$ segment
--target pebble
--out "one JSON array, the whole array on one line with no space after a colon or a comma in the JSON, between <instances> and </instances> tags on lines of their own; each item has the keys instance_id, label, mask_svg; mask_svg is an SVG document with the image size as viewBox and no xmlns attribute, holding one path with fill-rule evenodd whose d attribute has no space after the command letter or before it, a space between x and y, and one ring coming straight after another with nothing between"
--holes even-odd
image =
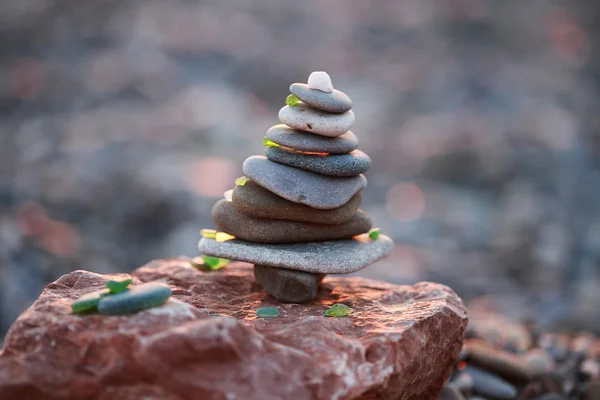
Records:
<instances>
[{"instance_id":1,"label":"pebble","mask_svg":"<svg viewBox=\"0 0 600 400\"><path fill-rule=\"evenodd\" d=\"M369 240L367 233L351 239L332 241L310 242L291 244L259 244L236 239L220 242L213 239L205 238L201 239L198 246L201 253L204 254L228 259L248 262L254 264L285 268L314 273L333 274L344 274L357 271L383 258L390 253L393 247L393 241L385 235L381 234L377 240Z\"/></svg>"},{"instance_id":2,"label":"pebble","mask_svg":"<svg viewBox=\"0 0 600 400\"><path fill-rule=\"evenodd\" d=\"M355 119L353 111L351 110L341 114L330 113L316 109L300 101L293 107L285 106L278 112L279 119L282 123L291 127L297 129L328 137L337 137L342 135L351 129Z\"/></svg>"},{"instance_id":3,"label":"pebble","mask_svg":"<svg viewBox=\"0 0 600 400\"><path fill-rule=\"evenodd\" d=\"M465 398L457 386L452 383L446 383L442 389L442 390L438 398L438 400L464 400Z\"/></svg>"},{"instance_id":4,"label":"pebble","mask_svg":"<svg viewBox=\"0 0 600 400\"><path fill-rule=\"evenodd\" d=\"M496 373L505 379L512 383L527 383L534 377L534 371L525 360L520 357L509 352L494 348L483 341L478 339L469 339L464 342L468 353L468 361L488 370Z\"/></svg>"},{"instance_id":5,"label":"pebble","mask_svg":"<svg viewBox=\"0 0 600 400\"><path fill-rule=\"evenodd\" d=\"M528 351L524 356L525 361L529 364L533 371L535 376L540 376L548 373L555 368L555 364L554 360L550 354L546 350L539 348L535 348Z\"/></svg>"},{"instance_id":6,"label":"pebble","mask_svg":"<svg viewBox=\"0 0 600 400\"><path fill-rule=\"evenodd\" d=\"M307 152L323 152L335 154L343 154L348 153L358 148L359 142L353 132L349 131L340 136L332 138L313 134L304 131L293 129L283 124L279 124L272 127L267 131L266 135L268 139L280 145Z\"/></svg>"},{"instance_id":7,"label":"pebble","mask_svg":"<svg viewBox=\"0 0 600 400\"><path fill-rule=\"evenodd\" d=\"M352 109L352 100L344 93L338 90L333 89L332 92L327 93L322 91L311 89L308 85L300 83L295 83L290 86L290 92L294 94L301 101L317 109L333 113L343 113Z\"/></svg>"},{"instance_id":8,"label":"pebble","mask_svg":"<svg viewBox=\"0 0 600 400\"><path fill-rule=\"evenodd\" d=\"M473 378L469 375L463 372L459 372L452 381L461 391L465 395L469 394L473 391L474 382Z\"/></svg>"},{"instance_id":9,"label":"pebble","mask_svg":"<svg viewBox=\"0 0 600 400\"><path fill-rule=\"evenodd\" d=\"M98 305L98 310L101 314L110 315L120 315L134 313L145 309L159 306L165 303L172 294L171 288L163 284L153 283L145 284L131 287L129 290L102 298Z\"/></svg>"},{"instance_id":10,"label":"pebble","mask_svg":"<svg viewBox=\"0 0 600 400\"><path fill-rule=\"evenodd\" d=\"M318 224L341 224L350 220L354 216L360 205L362 197L362 192L358 192L346 203L338 208L327 210L320 210L287 200L271 192L252 181L248 180L244 186L236 186L233 190L231 200L236 208L241 212L249 216L259 218L317 223Z\"/></svg>"},{"instance_id":11,"label":"pebble","mask_svg":"<svg viewBox=\"0 0 600 400\"><path fill-rule=\"evenodd\" d=\"M71 306L72 312L77 313L86 312L91 311L96 309L101 299L109 295L111 291L108 289L103 289L98 291L92 292L82 296L72 302Z\"/></svg>"},{"instance_id":12,"label":"pebble","mask_svg":"<svg viewBox=\"0 0 600 400\"><path fill-rule=\"evenodd\" d=\"M240 239L258 243L293 243L314 241L348 239L356 235L368 232L371 228L372 223L369 217L360 210L347 222L337 225L269 219L257 218L246 215L236 209L233 203L223 199L217 202L212 209L212 217L218 229Z\"/></svg>"},{"instance_id":13,"label":"pebble","mask_svg":"<svg viewBox=\"0 0 600 400\"><path fill-rule=\"evenodd\" d=\"M497 400L507 400L514 399L517 394L517 390L514 386L500 378L473 366L467 366L463 371L473 377L474 385L473 389L477 394Z\"/></svg>"},{"instance_id":14,"label":"pebble","mask_svg":"<svg viewBox=\"0 0 600 400\"><path fill-rule=\"evenodd\" d=\"M315 71L310 74L307 82L308 84L307 86L311 89L320 91L330 93L334 90L332 82L329 74L324 71Z\"/></svg>"},{"instance_id":15,"label":"pebble","mask_svg":"<svg viewBox=\"0 0 600 400\"><path fill-rule=\"evenodd\" d=\"M355 177L331 177L273 162L262 156L252 156L245 160L243 167L244 174L256 183L279 196L296 203L300 203L318 209L332 209L340 207L346 203L358 192L366 187L368 181L362 174Z\"/></svg>"},{"instance_id":16,"label":"pebble","mask_svg":"<svg viewBox=\"0 0 600 400\"><path fill-rule=\"evenodd\" d=\"M324 277L324 275L267 266L261 265L254 265L254 271L256 282L262 286L270 295L284 302L303 303L311 301L316 297L320 283Z\"/></svg>"},{"instance_id":17,"label":"pebble","mask_svg":"<svg viewBox=\"0 0 600 400\"><path fill-rule=\"evenodd\" d=\"M269 147L265 150L265 154L269 160L302 169L307 170L326 175L346 177L356 176L368 170L371 165L371 160L367 154L359 150L355 150L347 154L322 156L320 155L307 155L280 149L280 148Z\"/></svg>"}]
</instances>

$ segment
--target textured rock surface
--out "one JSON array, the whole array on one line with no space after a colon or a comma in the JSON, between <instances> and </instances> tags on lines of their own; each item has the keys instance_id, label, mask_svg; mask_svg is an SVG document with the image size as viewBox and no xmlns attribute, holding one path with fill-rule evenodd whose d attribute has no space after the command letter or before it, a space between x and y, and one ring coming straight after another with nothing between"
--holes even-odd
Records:
<instances>
[{"instance_id":1,"label":"textured rock surface","mask_svg":"<svg viewBox=\"0 0 600 400\"><path fill-rule=\"evenodd\" d=\"M338 154L342 154L350 152L358 148L359 142L357 138L351 130L340 136L333 138L325 137L294 129L282 124L271 127L266 134L267 138L278 144L299 150L309 152L324 152Z\"/></svg>"},{"instance_id":2,"label":"textured rock surface","mask_svg":"<svg viewBox=\"0 0 600 400\"><path fill-rule=\"evenodd\" d=\"M284 124L293 128L329 137L336 137L341 135L350 130L355 120L354 112L351 110L341 114L330 113L316 109L300 101L293 107L285 106L278 112L279 120Z\"/></svg>"},{"instance_id":3,"label":"textured rock surface","mask_svg":"<svg viewBox=\"0 0 600 400\"><path fill-rule=\"evenodd\" d=\"M271 147L265 150L265 155L269 160L291 166L327 175L349 177L358 175L367 171L371 165L371 160L367 154L359 150L356 150L348 154L342 154L322 156L318 155L307 155Z\"/></svg>"},{"instance_id":4,"label":"textured rock surface","mask_svg":"<svg viewBox=\"0 0 600 400\"><path fill-rule=\"evenodd\" d=\"M360 210L347 222L337 225L268 219L250 217L238 211L232 203L225 200L221 200L214 205L212 212L212 217L219 230L230 234L239 239L257 243L294 243L327 240L348 239L356 235L368 232L372 225L370 218Z\"/></svg>"},{"instance_id":5,"label":"textured rock surface","mask_svg":"<svg viewBox=\"0 0 600 400\"><path fill-rule=\"evenodd\" d=\"M241 240L230 240L223 242L218 242L213 239L202 238L199 243L199 251L203 254L229 259L276 267L286 268L308 272L330 274L344 274L358 271L387 256L394 246L391 239L383 234L375 241L368 240L368 234L362 234L352 239L342 240L285 244L267 244L253 243Z\"/></svg>"},{"instance_id":6,"label":"textured rock surface","mask_svg":"<svg viewBox=\"0 0 600 400\"><path fill-rule=\"evenodd\" d=\"M328 93L321 91L312 89L311 90L307 84L299 83L295 83L290 86L290 92L297 96L301 101L315 108L334 113L343 113L349 111L352 107L352 100L344 93L335 89Z\"/></svg>"},{"instance_id":7,"label":"textured rock surface","mask_svg":"<svg viewBox=\"0 0 600 400\"><path fill-rule=\"evenodd\" d=\"M253 156L246 159L243 164L244 175L270 191L290 201L303 204L318 209L332 209L340 207L349 201L351 197L367 186L367 178L363 175L352 177L331 177L273 162L262 156Z\"/></svg>"},{"instance_id":8,"label":"textured rock surface","mask_svg":"<svg viewBox=\"0 0 600 400\"><path fill-rule=\"evenodd\" d=\"M355 195L345 204L338 208L327 210L318 210L299 203L295 203L278 196L252 181L248 180L244 186L236 186L233 191L232 196L232 202L238 210L250 216L261 218L297 221L312 222L322 224L340 224L350 220L359 208L363 194L360 192Z\"/></svg>"},{"instance_id":9,"label":"textured rock surface","mask_svg":"<svg viewBox=\"0 0 600 400\"><path fill-rule=\"evenodd\" d=\"M267 295L254 281L251 265L236 263L216 272L201 273L190 267L188 259L174 259L154 262L133 272L134 282L162 280L171 286L175 297L162 307L126 317L74 316L69 313L69 301L103 286L107 277L83 271L73 272L50 284L35 303L10 328L0 360L0 393L7 399L40 400L64 400L103 399L136 400L146 398L155 400L240 399L248 400L305 399L435 399L440 390L454 360L459 354L466 321L465 308L455 294L445 286L426 282L411 286L400 286L359 278L325 278L316 300L307 304L284 304ZM355 309L347 318L323 318L322 311L339 301ZM277 306L282 314L278 318L256 319L255 309L269 306ZM219 312L220 317L208 315Z\"/></svg>"}]
</instances>

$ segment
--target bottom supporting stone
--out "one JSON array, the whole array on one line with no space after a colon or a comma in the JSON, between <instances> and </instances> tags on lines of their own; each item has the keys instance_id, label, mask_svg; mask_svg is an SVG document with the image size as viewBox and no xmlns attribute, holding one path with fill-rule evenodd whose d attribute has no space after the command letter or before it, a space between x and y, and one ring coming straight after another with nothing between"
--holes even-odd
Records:
<instances>
[{"instance_id":1,"label":"bottom supporting stone","mask_svg":"<svg viewBox=\"0 0 600 400\"><path fill-rule=\"evenodd\" d=\"M305 303L313 300L317 294L319 285L326 274L318 274L281 268L259 265L254 265L254 273L256 281L272 296L284 302L297 303Z\"/></svg>"}]
</instances>

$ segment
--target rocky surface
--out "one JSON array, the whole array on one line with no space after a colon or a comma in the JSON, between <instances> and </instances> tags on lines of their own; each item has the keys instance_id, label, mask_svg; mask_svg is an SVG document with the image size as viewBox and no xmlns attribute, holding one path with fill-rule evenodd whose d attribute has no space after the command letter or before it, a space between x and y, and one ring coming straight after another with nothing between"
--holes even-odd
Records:
<instances>
[{"instance_id":1,"label":"rocky surface","mask_svg":"<svg viewBox=\"0 0 600 400\"><path fill-rule=\"evenodd\" d=\"M173 297L164 306L128 316L72 315L69 311L71 300L101 288L110 277L84 271L71 272L47 287L36 302L11 327L0 355L0 393L7 399L48 400L118 399L191 400L231 399L260 400L291 399L434 399L438 395L454 361L459 356L466 319L465 307L453 291L442 285L425 282L410 286L400 286L359 278L325 278L316 300L308 304L283 304L267 294L255 283L250 265L237 263L211 273L199 272L190 266L188 258L155 261L133 272L134 286L140 282L163 281L173 289ZM334 303L343 303L355 309L351 317L325 318L321 314ZM279 318L256 319L256 308L277 306L281 313Z\"/></svg>"},{"instance_id":2,"label":"rocky surface","mask_svg":"<svg viewBox=\"0 0 600 400\"><path fill-rule=\"evenodd\" d=\"M351 130L340 136L333 138L316 135L289 127L283 124L279 124L270 128L266 133L266 137L275 143L295 149L308 152L324 152L336 154L342 154L350 152L358 148L359 142L355 134Z\"/></svg>"},{"instance_id":3,"label":"rocky surface","mask_svg":"<svg viewBox=\"0 0 600 400\"><path fill-rule=\"evenodd\" d=\"M262 156L253 156L246 159L243 164L243 171L246 176L268 190L288 200L298 203L304 204L317 209L328 209L339 208L349 201L351 197L367 186L367 178L362 174L355 177L337 177L327 176L273 162Z\"/></svg>"},{"instance_id":4,"label":"rocky surface","mask_svg":"<svg viewBox=\"0 0 600 400\"><path fill-rule=\"evenodd\" d=\"M393 247L393 242L388 236L381 234L377 240L370 240L367 234L362 234L351 239L287 244L272 244L254 243L242 240L229 240L222 242L207 238L202 238L197 246L202 254L234 260L269 266L293 269L307 272L327 274L345 274L355 272L387 256Z\"/></svg>"},{"instance_id":5,"label":"rocky surface","mask_svg":"<svg viewBox=\"0 0 600 400\"><path fill-rule=\"evenodd\" d=\"M326 155L328 156L303 154L285 150L278 148L270 147L265 150L265 154L268 159L273 161L294 167L327 175L349 177L358 175L367 171L371 166L371 160L367 154L359 150L355 150L348 154Z\"/></svg>"},{"instance_id":6,"label":"rocky surface","mask_svg":"<svg viewBox=\"0 0 600 400\"><path fill-rule=\"evenodd\" d=\"M327 210L320 210L301 204L293 202L278 196L252 181L248 180L245 185L234 187L232 194L232 201L236 208L241 212L252 217L282 220L310 222L321 224L340 224L349 221L357 211L361 203L362 197L362 192L357 193L346 203L342 206L338 208Z\"/></svg>"},{"instance_id":7,"label":"rocky surface","mask_svg":"<svg viewBox=\"0 0 600 400\"><path fill-rule=\"evenodd\" d=\"M251 217L239 212L232 203L223 199L216 203L212 210L213 219L219 230L226 232L240 239L257 243L293 243L345 239L349 239L356 235L368 232L372 225L371 219L360 210L348 221L338 225L269 219Z\"/></svg>"}]
</instances>

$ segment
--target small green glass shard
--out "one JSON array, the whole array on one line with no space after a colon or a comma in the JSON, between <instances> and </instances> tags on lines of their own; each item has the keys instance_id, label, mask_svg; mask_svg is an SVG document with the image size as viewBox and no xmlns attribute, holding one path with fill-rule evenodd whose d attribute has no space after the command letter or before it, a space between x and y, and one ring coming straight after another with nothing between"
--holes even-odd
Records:
<instances>
[{"instance_id":1,"label":"small green glass shard","mask_svg":"<svg viewBox=\"0 0 600 400\"><path fill-rule=\"evenodd\" d=\"M272 141L266 137L264 137L263 140L263 145L267 147L276 147L274 148L280 147L280 145Z\"/></svg>"},{"instance_id":2,"label":"small green glass shard","mask_svg":"<svg viewBox=\"0 0 600 400\"><path fill-rule=\"evenodd\" d=\"M216 237L217 231L212 229L202 229L200 233L201 233L201 236L206 238L210 238L214 239Z\"/></svg>"},{"instance_id":3,"label":"small green glass shard","mask_svg":"<svg viewBox=\"0 0 600 400\"><path fill-rule=\"evenodd\" d=\"M111 294L121 293L121 292L125 291L132 282L132 278L126 278L128 279L114 280L110 280L106 282L106 286L110 291Z\"/></svg>"},{"instance_id":4,"label":"small green glass shard","mask_svg":"<svg viewBox=\"0 0 600 400\"><path fill-rule=\"evenodd\" d=\"M215 239L218 242L226 242L224 241L235 239L235 236L233 236L225 232L217 232Z\"/></svg>"},{"instance_id":5,"label":"small green glass shard","mask_svg":"<svg viewBox=\"0 0 600 400\"><path fill-rule=\"evenodd\" d=\"M274 307L264 307L256 310L256 316L259 318L274 318L279 317L280 313L278 309Z\"/></svg>"},{"instance_id":6,"label":"small green glass shard","mask_svg":"<svg viewBox=\"0 0 600 400\"><path fill-rule=\"evenodd\" d=\"M78 299L72 302L71 307L73 313L80 313L89 311L96 310L98 304L103 297L110 295L110 289L101 289L103 290L93 292L82 296Z\"/></svg>"},{"instance_id":7,"label":"small green glass shard","mask_svg":"<svg viewBox=\"0 0 600 400\"><path fill-rule=\"evenodd\" d=\"M291 94L287 96L286 100L286 104L290 107L294 107L299 101L298 97L293 94Z\"/></svg>"},{"instance_id":8,"label":"small green glass shard","mask_svg":"<svg viewBox=\"0 0 600 400\"><path fill-rule=\"evenodd\" d=\"M380 228L372 228L368 233L369 238L372 240L377 240L379 237L381 233L381 232Z\"/></svg>"},{"instance_id":9,"label":"small green glass shard","mask_svg":"<svg viewBox=\"0 0 600 400\"><path fill-rule=\"evenodd\" d=\"M244 186L246 184L247 180L248 179L244 176L240 177L235 180L235 184L239 186Z\"/></svg>"},{"instance_id":10,"label":"small green glass shard","mask_svg":"<svg viewBox=\"0 0 600 400\"><path fill-rule=\"evenodd\" d=\"M324 312L324 316L327 317L342 317L350 315L353 311L353 309L345 305L340 303L336 303L330 308Z\"/></svg>"},{"instance_id":11,"label":"small green glass shard","mask_svg":"<svg viewBox=\"0 0 600 400\"><path fill-rule=\"evenodd\" d=\"M207 268L206 270L212 271L217 270L223 267L229 263L229 260L221 258L204 255L203 257L204 261L204 262L203 266Z\"/></svg>"}]
</instances>

